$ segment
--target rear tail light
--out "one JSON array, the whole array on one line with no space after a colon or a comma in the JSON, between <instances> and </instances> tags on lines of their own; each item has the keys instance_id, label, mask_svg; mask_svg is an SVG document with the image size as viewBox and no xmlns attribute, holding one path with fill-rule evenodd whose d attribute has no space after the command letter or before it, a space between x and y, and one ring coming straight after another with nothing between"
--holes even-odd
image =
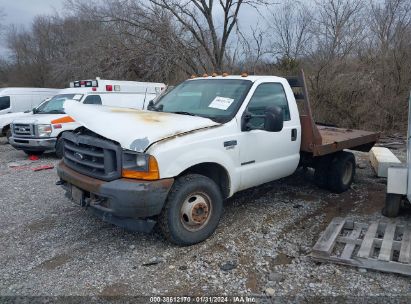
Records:
<instances>
[{"instance_id":1,"label":"rear tail light","mask_svg":"<svg viewBox=\"0 0 411 304\"><path fill-rule=\"evenodd\" d=\"M106 91L113 91L113 86L111 85L106 85Z\"/></svg>"},{"instance_id":2,"label":"rear tail light","mask_svg":"<svg viewBox=\"0 0 411 304\"><path fill-rule=\"evenodd\" d=\"M92 91L96 91L97 89L98 88L94 87L93 86Z\"/></svg>"}]
</instances>

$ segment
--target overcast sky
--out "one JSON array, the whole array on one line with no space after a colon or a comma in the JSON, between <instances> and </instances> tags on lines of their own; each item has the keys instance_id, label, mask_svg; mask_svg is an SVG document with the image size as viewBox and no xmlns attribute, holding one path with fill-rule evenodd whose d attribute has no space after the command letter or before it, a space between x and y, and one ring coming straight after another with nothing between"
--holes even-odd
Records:
<instances>
[{"instance_id":1,"label":"overcast sky","mask_svg":"<svg viewBox=\"0 0 411 304\"><path fill-rule=\"evenodd\" d=\"M64 0L0 0L0 8L3 8L4 13L6 13L6 17L2 21L3 25L17 24L21 24L27 26L32 22L34 16L41 14L50 14L57 10L57 11L61 10Z\"/></svg>"},{"instance_id":2,"label":"overcast sky","mask_svg":"<svg viewBox=\"0 0 411 304\"><path fill-rule=\"evenodd\" d=\"M0 22L1 24L6 26L13 24L19 26L30 27L34 17L38 15L42 15L53 14L57 12L61 13L65 0L0 0L0 7L6 15ZM249 7L244 7L240 15L241 21L241 28L246 31L251 26L255 27L257 24L261 24L261 17L254 10ZM6 51L3 44L0 40L0 56L7 56ZM284 1L283 0L279 0L278 2Z\"/></svg>"}]
</instances>

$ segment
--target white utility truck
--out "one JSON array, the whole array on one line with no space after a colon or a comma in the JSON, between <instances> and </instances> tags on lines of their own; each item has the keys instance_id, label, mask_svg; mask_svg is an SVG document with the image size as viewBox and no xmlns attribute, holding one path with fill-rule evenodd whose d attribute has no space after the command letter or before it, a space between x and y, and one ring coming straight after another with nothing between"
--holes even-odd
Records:
<instances>
[{"instance_id":1,"label":"white utility truck","mask_svg":"<svg viewBox=\"0 0 411 304\"><path fill-rule=\"evenodd\" d=\"M26 88L10 87L8 88L0 88L0 135L9 137L11 136L10 123L16 118L27 115L32 109L39 105L42 101L55 95L60 89L42 88Z\"/></svg>"},{"instance_id":2,"label":"white utility truck","mask_svg":"<svg viewBox=\"0 0 411 304\"><path fill-rule=\"evenodd\" d=\"M410 168L411 160L411 92L410 94L408 105L409 105L408 120L407 145L407 161L405 164L401 164L388 168L387 185L387 192L386 197L385 206L382 211L382 214L388 217L394 217L398 216L401 208L401 204L409 204L411 201L411 166Z\"/></svg>"},{"instance_id":3,"label":"white utility truck","mask_svg":"<svg viewBox=\"0 0 411 304\"><path fill-rule=\"evenodd\" d=\"M303 74L298 77L283 78L272 76L230 76L200 77L185 81L148 106L149 111L128 110L105 107L97 108L68 101L64 107L70 115L82 123L83 127L64 134L64 157L57 169L60 179L57 183L65 188L72 200L106 221L132 230L149 232L157 222L166 238L177 244L188 245L203 241L213 233L217 226L223 210L223 201L239 191L291 175L300 166L315 168L315 178L319 185L338 193L349 189L355 174L355 159L353 154L342 150L347 149L369 151L379 137L378 133L318 126L313 121ZM297 99L301 106L301 111L297 105Z\"/></svg>"},{"instance_id":4,"label":"white utility truck","mask_svg":"<svg viewBox=\"0 0 411 304\"><path fill-rule=\"evenodd\" d=\"M79 123L65 113L63 106L66 100L71 99L83 104L111 106L142 109L148 105L149 101L155 98L165 90L166 85L162 83L152 83L129 81L103 80L98 78L94 80L83 80L70 83L70 87L59 91L58 95L43 103L33 111L32 115L25 116L14 120L11 128L12 136L8 140L14 148L22 150L28 154L40 154L46 151L55 151L58 157L62 157L62 141L61 136L64 132L73 130L79 127ZM110 127L110 121L104 123Z\"/></svg>"}]
</instances>

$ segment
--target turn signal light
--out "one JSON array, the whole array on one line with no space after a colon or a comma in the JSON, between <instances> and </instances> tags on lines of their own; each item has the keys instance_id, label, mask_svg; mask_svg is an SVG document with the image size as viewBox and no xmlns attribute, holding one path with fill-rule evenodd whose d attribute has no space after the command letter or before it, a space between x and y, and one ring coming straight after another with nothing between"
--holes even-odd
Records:
<instances>
[{"instance_id":1,"label":"turn signal light","mask_svg":"<svg viewBox=\"0 0 411 304\"><path fill-rule=\"evenodd\" d=\"M136 171L128 169L123 169L122 172L122 176L126 178L136 179L147 180L156 180L160 179L158 164L155 158L156 157L150 156L149 158L149 162L148 171Z\"/></svg>"}]
</instances>

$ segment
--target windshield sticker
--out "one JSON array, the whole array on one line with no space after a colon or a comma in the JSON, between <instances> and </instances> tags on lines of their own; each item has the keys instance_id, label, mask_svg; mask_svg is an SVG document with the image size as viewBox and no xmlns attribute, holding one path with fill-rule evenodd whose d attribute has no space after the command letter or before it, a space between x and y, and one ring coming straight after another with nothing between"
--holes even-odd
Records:
<instances>
[{"instance_id":1,"label":"windshield sticker","mask_svg":"<svg viewBox=\"0 0 411 304\"><path fill-rule=\"evenodd\" d=\"M76 94L78 95L74 95L73 100L79 101L81 99L83 95L81 94Z\"/></svg>"},{"instance_id":2,"label":"windshield sticker","mask_svg":"<svg viewBox=\"0 0 411 304\"><path fill-rule=\"evenodd\" d=\"M227 110L234 101L234 99L223 97L217 96L209 105L208 107L210 108L214 108L222 110Z\"/></svg>"}]
</instances>

